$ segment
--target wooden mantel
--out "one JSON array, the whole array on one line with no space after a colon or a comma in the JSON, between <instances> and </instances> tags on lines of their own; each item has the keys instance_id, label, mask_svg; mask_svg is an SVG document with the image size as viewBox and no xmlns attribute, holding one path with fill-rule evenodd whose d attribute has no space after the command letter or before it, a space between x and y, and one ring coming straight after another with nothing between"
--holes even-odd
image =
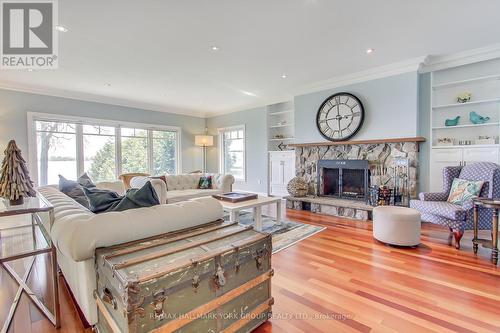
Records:
<instances>
[{"instance_id":1,"label":"wooden mantel","mask_svg":"<svg viewBox=\"0 0 500 333\"><path fill-rule=\"evenodd\" d=\"M369 144L393 143L406 142L414 142L418 143L427 141L424 137L407 137L405 138L400 138L380 139L362 140L340 141L330 141L314 143L300 143L290 144L289 147L303 147L322 146L345 145Z\"/></svg>"}]
</instances>

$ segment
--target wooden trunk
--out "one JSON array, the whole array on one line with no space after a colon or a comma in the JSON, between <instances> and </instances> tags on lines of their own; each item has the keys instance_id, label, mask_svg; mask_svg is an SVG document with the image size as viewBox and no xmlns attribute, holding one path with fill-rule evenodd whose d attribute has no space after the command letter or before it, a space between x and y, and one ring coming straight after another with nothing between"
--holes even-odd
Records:
<instances>
[{"instance_id":1,"label":"wooden trunk","mask_svg":"<svg viewBox=\"0 0 500 333\"><path fill-rule=\"evenodd\" d=\"M96 328L100 333L117 332L125 332L140 333L155 330L159 332L248 332L263 323L270 317L273 300L271 293L271 278L273 274L271 267L272 242L270 234L257 232L253 228L221 220L195 228L190 229L115 246L96 250L97 289L95 294L99 318Z\"/></svg>"}]
</instances>

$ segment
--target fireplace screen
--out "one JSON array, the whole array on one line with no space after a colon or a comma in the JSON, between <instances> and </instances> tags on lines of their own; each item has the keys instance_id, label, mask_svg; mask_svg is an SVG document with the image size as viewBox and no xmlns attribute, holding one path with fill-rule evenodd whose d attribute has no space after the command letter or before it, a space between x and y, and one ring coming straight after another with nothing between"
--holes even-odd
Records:
<instances>
[{"instance_id":1,"label":"fireplace screen","mask_svg":"<svg viewBox=\"0 0 500 333\"><path fill-rule=\"evenodd\" d=\"M322 160L318 162L318 195L323 196L330 196L349 199L366 200L368 188L368 162L363 160Z\"/></svg>"}]
</instances>

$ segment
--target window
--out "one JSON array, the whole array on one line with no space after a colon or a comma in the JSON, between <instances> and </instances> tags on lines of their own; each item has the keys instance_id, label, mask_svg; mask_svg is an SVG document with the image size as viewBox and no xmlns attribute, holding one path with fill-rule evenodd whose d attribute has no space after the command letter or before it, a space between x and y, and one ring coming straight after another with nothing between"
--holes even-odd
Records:
<instances>
[{"instance_id":1,"label":"window","mask_svg":"<svg viewBox=\"0 0 500 333\"><path fill-rule=\"evenodd\" d=\"M116 146L115 129L114 127L94 125L83 125L83 146L84 170L90 177L93 181L98 182L109 180L117 179L116 170Z\"/></svg>"},{"instance_id":2,"label":"window","mask_svg":"<svg viewBox=\"0 0 500 333\"><path fill-rule=\"evenodd\" d=\"M147 139L148 135L146 130L134 128L121 128L121 155L122 173L147 173L149 169L148 166L148 141Z\"/></svg>"},{"instance_id":3,"label":"window","mask_svg":"<svg viewBox=\"0 0 500 333\"><path fill-rule=\"evenodd\" d=\"M113 122L112 121L29 113L33 147L37 148L30 151L30 157L38 163L33 167L32 173L38 185L57 184L59 174L69 179L75 179L86 171L95 182L115 180L121 173L142 172L154 175L175 174L179 168L180 129L175 127L159 126Z\"/></svg>"},{"instance_id":4,"label":"window","mask_svg":"<svg viewBox=\"0 0 500 333\"><path fill-rule=\"evenodd\" d=\"M36 122L37 152L38 162L37 166L39 178L41 184L58 184L58 174L65 170L65 177L72 179L76 179L77 167L76 140L76 128L75 124L61 122L43 121Z\"/></svg>"},{"instance_id":5,"label":"window","mask_svg":"<svg viewBox=\"0 0 500 333\"><path fill-rule=\"evenodd\" d=\"M245 127L243 126L230 127L232 128L219 129L220 151L220 172L231 174L238 180L245 181L246 177L245 168L246 164L245 157Z\"/></svg>"}]
</instances>

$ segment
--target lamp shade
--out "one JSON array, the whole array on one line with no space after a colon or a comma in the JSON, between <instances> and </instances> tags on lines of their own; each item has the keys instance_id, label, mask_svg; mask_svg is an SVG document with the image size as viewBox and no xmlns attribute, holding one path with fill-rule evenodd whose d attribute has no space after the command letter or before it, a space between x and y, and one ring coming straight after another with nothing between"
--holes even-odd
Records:
<instances>
[{"instance_id":1,"label":"lamp shade","mask_svg":"<svg viewBox=\"0 0 500 333\"><path fill-rule=\"evenodd\" d=\"M201 146L208 147L213 146L213 136L209 135L196 135L195 138L195 145L197 146Z\"/></svg>"}]
</instances>

